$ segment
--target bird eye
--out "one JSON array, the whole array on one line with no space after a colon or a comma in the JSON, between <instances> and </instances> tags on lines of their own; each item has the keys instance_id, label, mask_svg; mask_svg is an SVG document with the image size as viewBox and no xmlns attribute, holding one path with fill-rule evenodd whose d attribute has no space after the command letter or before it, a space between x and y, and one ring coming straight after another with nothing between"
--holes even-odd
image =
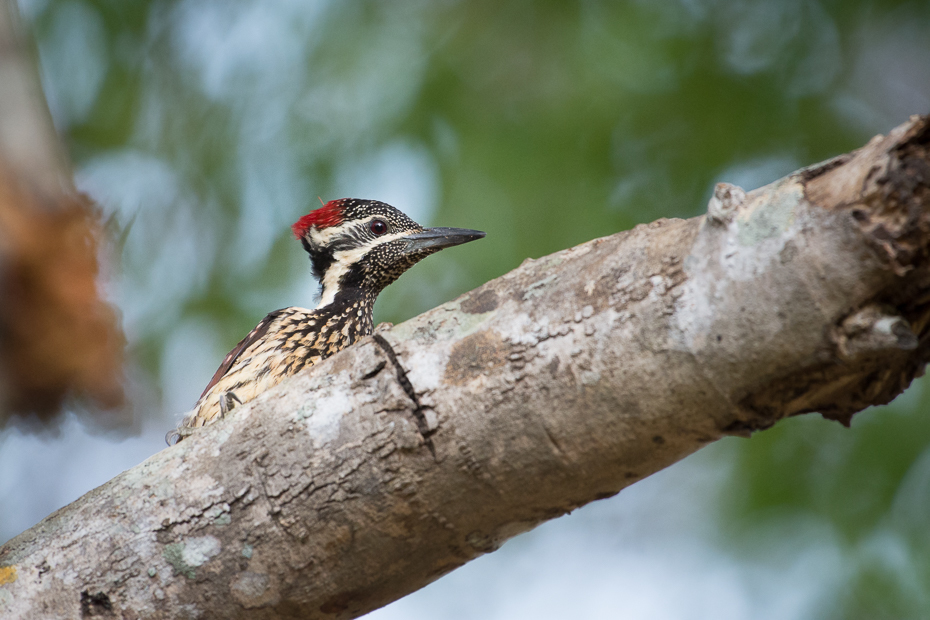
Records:
<instances>
[{"instance_id":1,"label":"bird eye","mask_svg":"<svg viewBox=\"0 0 930 620\"><path fill-rule=\"evenodd\" d=\"M388 228L387 224L383 221L378 219L374 219L370 224L370 229L372 233L379 236L384 234L387 232Z\"/></svg>"}]
</instances>

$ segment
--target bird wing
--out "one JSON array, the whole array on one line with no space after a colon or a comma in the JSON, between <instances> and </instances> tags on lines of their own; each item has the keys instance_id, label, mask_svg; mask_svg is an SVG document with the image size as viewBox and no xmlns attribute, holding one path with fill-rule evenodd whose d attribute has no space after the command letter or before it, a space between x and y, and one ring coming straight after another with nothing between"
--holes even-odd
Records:
<instances>
[{"instance_id":1,"label":"bird wing","mask_svg":"<svg viewBox=\"0 0 930 620\"><path fill-rule=\"evenodd\" d=\"M242 353L251 345L263 337L267 332L272 323L279 317L289 309L281 309L270 313L228 353L199 398L202 399L219 380L230 370Z\"/></svg>"}]
</instances>

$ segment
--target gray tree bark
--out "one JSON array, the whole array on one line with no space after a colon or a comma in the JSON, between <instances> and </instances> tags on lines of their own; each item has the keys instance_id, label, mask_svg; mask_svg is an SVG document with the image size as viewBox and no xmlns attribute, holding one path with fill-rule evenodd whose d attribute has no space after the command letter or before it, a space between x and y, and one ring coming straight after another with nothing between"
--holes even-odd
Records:
<instances>
[{"instance_id":1,"label":"gray tree bark","mask_svg":"<svg viewBox=\"0 0 930 620\"><path fill-rule=\"evenodd\" d=\"M447 304L396 327L387 328L232 413L227 419L145 461L44 520L0 549L0 612L11 618L103 616L126 618L353 618L407 594L535 525L617 491L728 434L749 434L784 417L814 411L843 422L868 405L888 402L921 372L927 359L930 310L930 118L915 118L857 151L806 169L747 194L733 186L719 184L706 216L685 220L660 220L533 261Z\"/></svg>"}]
</instances>

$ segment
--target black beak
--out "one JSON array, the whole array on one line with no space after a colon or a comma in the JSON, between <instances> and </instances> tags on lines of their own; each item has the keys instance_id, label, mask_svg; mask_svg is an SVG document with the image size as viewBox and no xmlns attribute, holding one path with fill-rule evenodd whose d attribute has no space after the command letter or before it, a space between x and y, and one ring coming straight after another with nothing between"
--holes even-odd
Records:
<instances>
[{"instance_id":1,"label":"black beak","mask_svg":"<svg viewBox=\"0 0 930 620\"><path fill-rule=\"evenodd\" d=\"M404 253L413 253L428 249L441 249L465 243L485 237L486 233L481 231L467 229L436 227L438 228L429 228L404 238L407 244Z\"/></svg>"}]
</instances>

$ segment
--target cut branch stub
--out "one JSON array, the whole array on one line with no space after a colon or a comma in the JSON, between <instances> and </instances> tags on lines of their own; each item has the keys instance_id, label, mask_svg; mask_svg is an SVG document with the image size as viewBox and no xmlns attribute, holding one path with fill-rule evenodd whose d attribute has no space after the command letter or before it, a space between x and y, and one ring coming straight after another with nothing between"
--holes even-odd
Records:
<instances>
[{"instance_id":1,"label":"cut branch stub","mask_svg":"<svg viewBox=\"0 0 930 620\"><path fill-rule=\"evenodd\" d=\"M718 183L715 187L714 194L709 202L707 212L707 221L714 224L726 225L731 221L736 211L746 201L746 194L744 190L738 186L727 183Z\"/></svg>"}]
</instances>

